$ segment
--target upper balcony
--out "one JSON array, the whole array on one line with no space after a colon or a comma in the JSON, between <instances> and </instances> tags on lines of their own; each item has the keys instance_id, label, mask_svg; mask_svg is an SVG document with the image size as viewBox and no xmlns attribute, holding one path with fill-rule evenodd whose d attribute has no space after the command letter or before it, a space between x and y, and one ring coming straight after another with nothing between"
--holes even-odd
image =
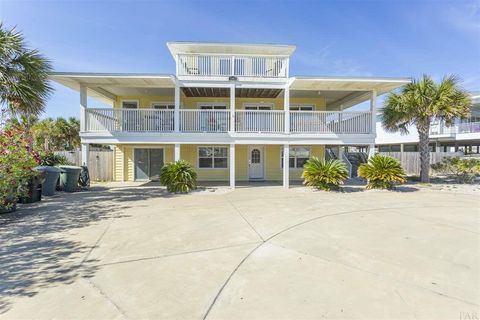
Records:
<instances>
[{"instance_id":1,"label":"upper balcony","mask_svg":"<svg viewBox=\"0 0 480 320\"><path fill-rule=\"evenodd\" d=\"M295 49L295 46L282 45L258 44L254 45L238 44L212 43L170 42L167 45L176 62L176 74L179 79L184 80L208 80L227 81L232 79L242 81L286 81L289 75L289 58Z\"/></svg>"}]
</instances>

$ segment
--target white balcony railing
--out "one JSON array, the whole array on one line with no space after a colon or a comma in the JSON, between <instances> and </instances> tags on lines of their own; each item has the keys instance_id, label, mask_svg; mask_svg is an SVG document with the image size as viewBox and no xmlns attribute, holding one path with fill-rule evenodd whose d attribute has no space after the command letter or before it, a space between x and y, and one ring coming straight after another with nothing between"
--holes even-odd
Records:
<instances>
[{"instance_id":1,"label":"white balcony railing","mask_svg":"<svg viewBox=\"0 0 480 320\"><path fill-rule=\"evenodd\" d=\"M290 131L293 133L324 133L347 134L367 134L372 132L371 112L353 112L331 111L292 111L290 115Z\"/></svg>"},{"instance_id":2,"label":"white balcony railing","mask_svg":"<svg viewBox=\"0 0 480 320\"><path fill-rule=\"evenodd\" d=\"M190 110L180 110L180 131L185 132L225 132L229 131L230 123L230 114L229 110L197 110L194 109Z\"/></svg>"},{"instance_id":3,"label":"white balcony railing","mask_svg":"<svg viewBox=\"0 0 480 320\"><path fill-rule=\"evenodd\" d=\"M86 132L174 132L174 110L139 109L99 108L86 108L84 123ZM295 134L368 134L372 132L371 112L312 111L291 111L290 116L290 133ZM219 133L231 131L230 124L230 110L214 110L180 109L180 132L195 133ZM285 133L285 112L281 110L235 110L235 132L244 133ZM473 123L470 128L475 128Z\"/></svg>"},{"instance_id":4,"label":"white balcony railing","mask_svg":"<svg viewBox=\"0 0 480 320\"><path fill-rule=\"evenodd\" d=\"M450 126L446 126L443 121L439 122L432 122L430 129L430 135L452 135L459 134L476 133L480 133L480 122L474 121L464 120L454 124Z\"/></svg>"},{"instance_id":5,"label":"white balcony railing","mask_svg":"<svg viewBox=\"0 0 480 320\"><path fill-rule=\"evenodd\" d=\"M179 54L177 63L178 76L197 76L220 77L230 76L245 77L280 78L284 78L288 77L288 57L262 56L240 56L218 55L207 55Z\"/></svg>"},{"instance_id":6,"label":"white balcony railing","mask_svg":"<svg viewBox=\"0 0 480 320\"><path fill-rule=\"evenodd\" d=\"M169 132L174 130L174 110L140 109L130 109L108 108L86 108L86 114L85 125L86 131L94 132L109 131L151 132Z\"/></svg>"},{"instance_id":7,"label":"white balcony railing","mask_svg":"<svg viewBox=\"0 0 480 320\"><path fill-rule=\"evenodd\" d=\"M240 132L252 132L275 133L284 133L284 111L278 110L273 111L243 110L239 110L235 112L235 131Z\"/></svg>"}]
</instances>

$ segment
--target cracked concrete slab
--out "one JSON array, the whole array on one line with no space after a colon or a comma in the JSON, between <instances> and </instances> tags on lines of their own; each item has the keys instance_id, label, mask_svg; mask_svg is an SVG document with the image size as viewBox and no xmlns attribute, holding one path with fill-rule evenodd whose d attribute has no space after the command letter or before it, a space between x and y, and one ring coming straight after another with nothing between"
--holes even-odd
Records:
<instances>
[{"instance_id":1,"label":"cracked concrete slab","mask_svg":"<svg viewBox=\"0 0 480 320\"><path fill-rule=\"evenodd\" d=\"M0 215L0 319L32 318L43 319L59 318L102 319L138 318L147 319L234 319L403 318L444 319L479 313L480 197L472 195L406 188L405 192L361 191L342 193L316 192L299 186L285 191L281 186L264 186L170 196L162 187L137 187L126 185L122 187L95 187L92 191L73 194L62 194L39 203L20 207L16 214Z\"/></svg>"}]
</instances>

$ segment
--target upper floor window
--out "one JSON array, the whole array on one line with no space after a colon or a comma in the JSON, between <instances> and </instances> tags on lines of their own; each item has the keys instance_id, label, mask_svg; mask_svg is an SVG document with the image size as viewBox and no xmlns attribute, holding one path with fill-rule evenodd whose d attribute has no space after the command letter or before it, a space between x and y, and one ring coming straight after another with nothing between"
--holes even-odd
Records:
<instances>
[{"instance_id":1,"label":"upper floor window","mask_svg":"<svg viewBox=\"0 0 480 320\"><path fill-rule=\"evenodd\" d=\"M290 105L290 111L314 111L314 106L312 105Z\"/></svg>"},{"instance_id":2,"label":"upper floor window","mask_svg":"<svg viewBox=\"0 0 480 320\"><path fill-rule=\"evenodd\" d=\"M153 109L166 110L173 110L175 107L176 106L172 103L159 103L155 102L151 104Z\"/></svg>"},{"instance_id":3,"label":"upper floor window","mask_svg":"<svg viewBox=\"0 0 480 320\"><path fill-rule=\"evenodd\" d=\"M212 104L202 104L198 107L202 110L226 110L227 108L227 106L226 105Z\"/></svg>"},{"instance_id":4,"label":"upper floor window","mask_svg":"<svg viewBox=\"0 0 480 320\"><path fill-rule=\"evenodd\" d=\"M138 101L131 100L133 101L122 101L121 103L121 107L127 109L134 109L138 108Z\"/></svg>"}]
</instances>

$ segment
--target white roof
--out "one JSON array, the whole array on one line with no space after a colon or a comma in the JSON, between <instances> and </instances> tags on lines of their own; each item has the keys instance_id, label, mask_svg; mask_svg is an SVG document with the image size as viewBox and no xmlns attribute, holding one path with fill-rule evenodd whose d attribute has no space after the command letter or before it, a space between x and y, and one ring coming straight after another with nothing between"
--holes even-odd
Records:
<instances>
[{"instance_id":1,"label":"white roof","mask_svg":"<svg viewBox=\"0 0 480 320\"><path fill-rule=\"evenodd\" d=\"M250 55L265 55L290 56L295 51L296 47L292 45L264 44L252 44L230 43L220 43L198 42L168 42L167 46L174 58L175 58L177 54L185 53L206 54L227 54Z\"/></svg>"}]
</instances>

